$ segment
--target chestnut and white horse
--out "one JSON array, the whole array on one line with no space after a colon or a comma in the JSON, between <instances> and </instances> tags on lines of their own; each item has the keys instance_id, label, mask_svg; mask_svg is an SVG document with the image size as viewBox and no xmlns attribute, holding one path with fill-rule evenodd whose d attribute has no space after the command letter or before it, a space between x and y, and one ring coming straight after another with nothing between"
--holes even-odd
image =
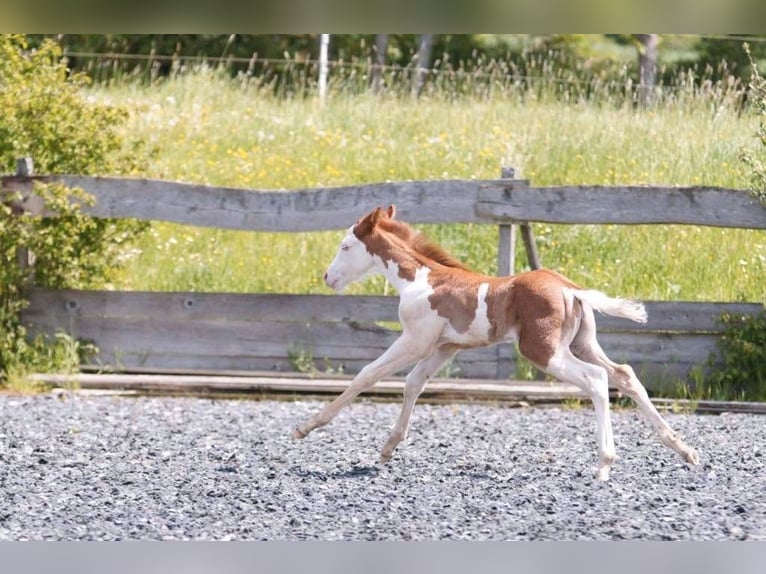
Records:
<instances>
[{"instance_id":1,"label":"chestnut and white horse","mask_svg":"<svg viewBox=\"0 0 766 574\"><path fill-rule=\"evenodd\" d=\"M657 432L662 443L675 451L688 463L698 464L698 454L680 439L658 412L630 366L617 364L607 357L597 341L594 311L645 323L647 318L643 305L633 301L609 297L599 291L582 289L552 270L537 270L500 278L475 273L405 223L395 220L395 206L388 209L376 208L348 229L324 277L326 284L337 291L370 274L382 273L400 295L399 314L402 330L400 337L377 359L363 368L343 393L293 432L294 438L303 438L313 430L328 423L360 393L371 388L378 380L417 363L406 378L402 410L382 450L381 459L388 462L399 443L405 438L415 402L429 380L458 350L516 340L521 354L544 372L581 388L592 400L597 421L598 465L597 478L606 481L616 456L609 411L609 383L634 400Z\"/></svg>"}]
</instances>

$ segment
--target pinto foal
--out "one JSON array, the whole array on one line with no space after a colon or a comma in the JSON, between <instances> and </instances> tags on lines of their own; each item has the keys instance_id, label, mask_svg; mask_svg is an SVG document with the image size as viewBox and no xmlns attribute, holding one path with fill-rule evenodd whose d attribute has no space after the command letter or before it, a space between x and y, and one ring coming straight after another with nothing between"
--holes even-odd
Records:
<instances>
[{"instance_id":1,"label":"pinto foal","mask_svg":"<svg viewBox=\"0 0 766 574\"><path fill-rule=\"evenodd\" d=\"M335 257L324 276L327 285L337 291L372 273L382 273L400 295L399 314L402 330L400 337L377 359L363 368L344 392L293 433L294 438L302 438L316 428L327 424L360 393L371 388L378 380L417 363L406 378L402 410L382 450L381 459L388 462L399 443L405 438L414 405L429 379L459 350L516 340L521 353L538 368L562 381L573 383L590 396L596 413L599 463L597 478L606 481L616 455L609 412L608 387L609 383L634 400L657 432L662 443L675 451L688 463L698 464L698 454L682 441L657 411L631 367L614 363L606 356L596 339L594 311L646 323L646 313L641 303L609 297L598 291L581 289L560 274L549 270L537 270L501 278L476 274L406 224L394 219L396 210L392 204L387 210L376 208L347 230Z\"/></svg>"}]
</instances>

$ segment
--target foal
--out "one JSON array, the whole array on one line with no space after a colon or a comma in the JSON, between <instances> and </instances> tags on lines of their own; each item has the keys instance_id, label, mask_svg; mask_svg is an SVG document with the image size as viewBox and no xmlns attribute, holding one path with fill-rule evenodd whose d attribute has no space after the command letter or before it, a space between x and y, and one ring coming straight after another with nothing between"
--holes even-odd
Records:
<instances>
[{"instance_id":1,"label":"foal","mask_svg":"<svg viewBox=\"0 0 766 574\"><path fill-rule=\"evenodd\" d=\"M537 270L501 278L475 273L404 223L394 220L396 209L392 204L387 210L376 208L347 230L335 257L324 276L327 285L337 291L372 273L382 273L400 295L399 314L402 330L400 337L377 359L363 368L344 392L303 425L294 430L293 437L302 438L316 428L327 424L360 393L371 388L378 380L417 363L406 378L402 410L382 450L381 461L388 461L399 443L405 438L415 401L430 378L459 350L516 340L521 353L538 368L560 380L573 383L590 396L596 413L599 463L597 478L606 481L616 455L609 412L608 385L612 385L633 399L657 432L662 443L675 451L688 463L698 464L698 453L682 441L657 411L631 367L614 363L606 356L596 339L594 311L646 323L646 313L641 303L609 297L598 291L581 289L560 274L549 270Z\"/></svg>"}]
</instances>

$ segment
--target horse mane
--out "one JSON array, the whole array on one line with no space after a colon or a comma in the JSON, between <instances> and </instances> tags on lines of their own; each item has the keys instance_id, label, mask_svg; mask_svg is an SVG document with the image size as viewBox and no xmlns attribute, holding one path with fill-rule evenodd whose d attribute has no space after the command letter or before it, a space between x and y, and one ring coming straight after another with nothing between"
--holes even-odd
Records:
<instances>
[{"instance_id":1,"label":"horse mane","mask_svg":"<svg viewBox=\"0 0 766 574\"><path fill-rule=\"evenodd\" d=\"M470 268L450 254L442 247L430 239L422 233L415 230L408 224L397 220L386 219L384 225L386 230L392 233L404 241L415 251L424 257L444 266L454 268L466 270L470 270Z\"/></svg>"}]
</instances>

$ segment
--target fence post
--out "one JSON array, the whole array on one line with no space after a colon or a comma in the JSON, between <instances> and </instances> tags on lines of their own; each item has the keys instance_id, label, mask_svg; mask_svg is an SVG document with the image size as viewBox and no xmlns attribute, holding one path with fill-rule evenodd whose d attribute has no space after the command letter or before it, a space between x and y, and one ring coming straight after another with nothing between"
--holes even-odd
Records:
<instances>
[{"instance_id":1,"label":"fence post","mask_svg":"<svg viewBox=\"0 0 766 574\"><path fill-rule=\"evenodd\" d=\"M517 224L499 224L499 240L497 262L497 276L503 276L515 274L515 256L516 230ZM537 269L542 267L531 225L527 222L520 222L518 226L520 230L530 268ZM511 167L501 167L501 179L515 179L515 169Z\"/></svg>"},{"instance_id":2,"label":"fence post","mask_svg":"<svg viewBox=\"0 0 766 574\"><path fill-rule=\"evenodd\" d=\"M515 270L516 224L499 224L499 239L497 261L497 276L507 276L513 274ZM504 380L509 378L514 368L516 353L514 344L505 342L497 345L496 379ZM501 167L501 179L515 179L515 169L512 167Z\"/></svg>"},{"instance_id":3,"label":"fence post","mask_svg":"<svg viewBox=\"0 0 766 574\"><path fill-rule=\"evenodd\" d=\"M529 264L531 269L539 269L542 267L536 246L536 242L530 225L528 222L520 223L520 228Z\"/></svg>"},{"instance_id":4,"label":"fence post","mask_svg":"<svg viewBox=\"0 0 766 574\"><path fill-rule=\"evenodd\" d=\"M16 256L17 264L22 273L27 274L27 283L31 283L32 279L32 263L33 255L26 246L19 246L16 250ZM34 175L34 165L31 157L25 157L16 159L17 168L16 171L16 176L23 177L30 177Z\"/></svg>"},{"instance_id":5,"label":"fence post","mask_svg":"<svg viewBox=\"0 0 766 574\"><path fill-rule=\"evenodd\" d=\"M516 224L499 224L499 240L497 260L497 276L503 276L512 275L515 271L515 255L516 233ZM515 171L514 167L501 167L501 179L514 179Z\"/></svg>"}]
</instances>

